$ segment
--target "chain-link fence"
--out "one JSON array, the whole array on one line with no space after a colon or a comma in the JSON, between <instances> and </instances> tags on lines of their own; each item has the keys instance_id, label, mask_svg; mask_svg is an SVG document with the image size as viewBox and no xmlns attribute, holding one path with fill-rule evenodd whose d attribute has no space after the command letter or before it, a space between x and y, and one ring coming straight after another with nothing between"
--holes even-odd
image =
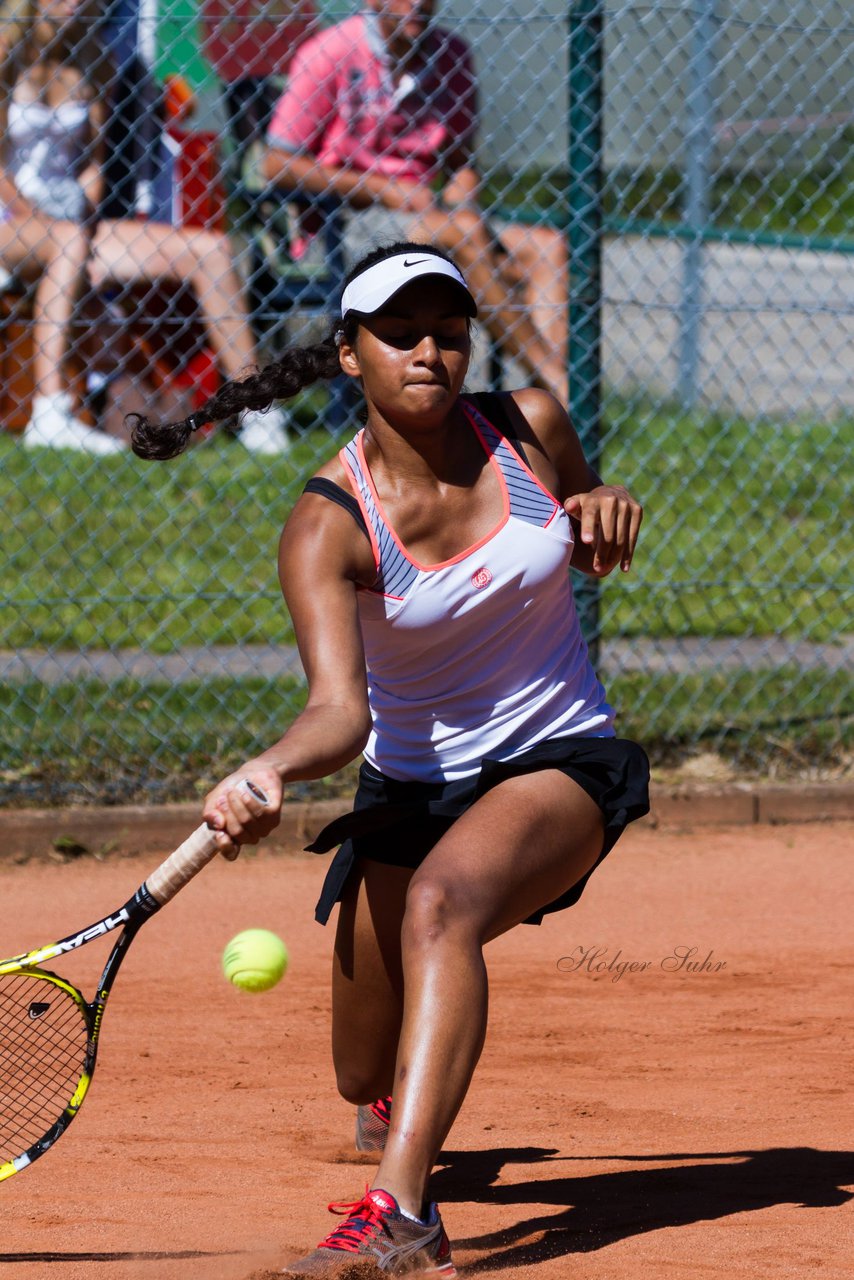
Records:
<instances>
[{"instance_id":1,"label":"chain-link fence","mask_svg":"<svg viewBox=\"0 0 854 1280\"><path fill-rule=\"evenodd\" d=\"M643 500L648 514L633 572L582 595L590 638L624 732L642 739L659 767L680 763L699 772L845 770L852 709L851 540L854 287L854 112L849 101L854 19L843 1L699 0L601 5L595 0L448 0L434 15L406 0L345 5L327 0L124 0L6 0L0 7L5 151L0 192L0 446L3 524L0 802L180 797L279 734L305 693L275 575L277 532L306 480L357 428L358 408L345 386L315 387L267 417L237 420L170 464L141 463L126 448L125 413L172 419L194 412L223 379L328 325L346 264L374 242L408 234L449 246L480 293L483 317L469 387L546 385L568 399L588 449ZM406 15L427 24L408 62Z\"/></svg>"}]
</instances>

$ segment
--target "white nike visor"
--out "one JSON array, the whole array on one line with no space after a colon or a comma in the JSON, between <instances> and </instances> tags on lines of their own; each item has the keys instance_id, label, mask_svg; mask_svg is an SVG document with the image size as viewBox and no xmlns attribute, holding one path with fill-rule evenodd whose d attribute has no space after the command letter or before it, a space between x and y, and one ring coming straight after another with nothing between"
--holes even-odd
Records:
<instances>
[{"instance_id":1,"label":"white nike visor","mask_svg":"<svg viewBox=\"0 0 854 1280\"><path fill-rule=\"evenodd\" d=\"M366 269L348 284L343 293L341 304L342 319L352 310L363 314L372 314L378 311L397 293L415 279L427 276L446 277L463 291L463 312L472 318L477 315L477 304L458 268L452 263L428 251L421 253L414 250L385 259Z\"/></svg>"}]
</instances>

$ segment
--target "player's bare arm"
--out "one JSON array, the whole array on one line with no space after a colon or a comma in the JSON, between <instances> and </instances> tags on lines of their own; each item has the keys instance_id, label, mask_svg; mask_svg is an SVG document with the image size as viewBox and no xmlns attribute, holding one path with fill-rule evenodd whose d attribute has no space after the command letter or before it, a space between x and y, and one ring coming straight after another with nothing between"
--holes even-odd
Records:
<instances>
[{"instance_id":1,"label":"player's bare arm","mask_svg":"<svg viewBox=\"0 0 854 1280\"><path fill-rule=\"evenodd\" d=\"M576 540L573 567L597 577L604 577L619 565L625 572L630 568L643 516L642 507L623 485L605 484L584 456L580 441L566 412L557 400L546 391L526 389L514 393L512 397L520 439L531 448L531 462L540 479L562 502L572 522Z\"/></svg>"},{"instance_id":2,"label":"player's bare arm","mask_svg":"<svg viewBox=\"0 0 854 1280\"><path fill-rule=\"evenodd\" d=\"M299 720L301 735L322 720L322 739L319 763L323 768L307 776L323 777L359 755L371 729L367 698L366 665L356 601L359 587L372 585L377 572L369 539L359 534L349 513L316 493L301 497L284 531L280 547L279 569L282 588L294 625L299 653L310 689L307 705ZM288 735L288 773L297 768L304 770L313 763L302 759L297 763L292 735Z\"/></svg>"}]
</instances>

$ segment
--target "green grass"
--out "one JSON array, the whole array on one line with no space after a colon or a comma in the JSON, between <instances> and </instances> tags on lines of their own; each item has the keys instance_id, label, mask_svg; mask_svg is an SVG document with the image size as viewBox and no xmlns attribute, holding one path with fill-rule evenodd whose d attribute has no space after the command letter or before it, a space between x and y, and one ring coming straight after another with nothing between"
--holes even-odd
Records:
<instances>
[{"instance_id":1,"label":"green grass","mask_svg":"<svg viewBox=\"0 0 854 1280\"><path fill-rule=\"evenodd\" d=\"M304 704L305 687L291 679L216 679L173 686L124 680L108 686L91 682L51 686L36 682L0 687L0 713L6 727L0 783L0 804L167 802L198 797L243 761L276 739ZM618 732L643 742L655 766L669 766L699 750L712 750L747 770L763 770L773 760L777 774L831 765L852 746L853 690L846 676L788 670L666 675L631 673L611 682L608 694L620 709ZM290 797L332 797L353 792L355 765L328 780L291 786Z\"/></svg>"},{"instance_id":2,"label":"green grass","mask_svg":"<svg viewBox=\"0 0 854 1280\"><path fill-rule=\"evenodd\" d=\"M27 453L13 439L0 439L0 507L4 513L5 593L0 625L0 648L145 648L158 653L206 643L291 643L292 635L275 576L276 545L282 523L308 475L336 447L327 434L305 434L289 459L260 464L225 436L168 464L144 463L131 457L80 463L50 452ZM851 555L843 524L851 503L850 423L753 421L707 416L692 419L663 406L610 399L605 424L603 472L626 482L645 504L646 518L635 568L602 584L602 631L606 637L753 636L828 642L851 629ZM0 758L0 804L175 799L194 795L278 735L299 710L305 688L291 680L217 678L170 686L162 680L51 686L35 681L0 686L4 730ZM849 677L793 669L626 673L609 682L609 694L620 711L619 731L642 739L655 762L667 765L700 749L719 751L746 769L828 765L851 748L852 693ZM302 789L307 794L334 794L340 779Z\"/></svg>"},{"instance_id":3,"label":"green grass","mask_svg":"<svg viewBox=\"0 0 854 1280\"><path fill-rule=\"evenodd\" d=\"M628 580L609 579L603 587L605 634L661 636L777 636L827 642L852 629L851 543L845 532L843 513L850 510L854 477L850 449L851 421L747 421L715 415L691 417L646 402L622 403L611 400L605 429L604 470L608 478L623 480L645 505L645 522L634 570Z\"/></svg>"},{"instance_id":4,"label":"green grass","mask_svg":"<svg viewBox=\"0 0 854 1280\"><path fill-rule=\"evenodd\" d=\"M4 512L5 599L0 626L0 649L52 646L59 649L144 647L159 654L202 643L290 643L293 638L274 570L280 528L307 477L336 446L325 434L305 435L289 459L260 464L226 437L166 464L144 463L130 456L84 464L80 472L60 453L27 453L12 439L0 439L0 508ZM775 635L825 641L850 628L851 559L838 525L838 514L850 509L852 480L847 422L783 423L682 415L646 404L610 401L604 446L606 475L624 480L644 502L647 517L633 575L609 580L603 591L606 635Z\"/></svg>"},{"instance_id":5,"label":"green grass","mask_svg":"<svg viewBox=\"0 0 854 1280\"><path fill-rule=\"evenodd\" d=\"M276 577L276 548L283 523L305 480L335 447L329 437L317 433L298 444L287 460L258 462L226 435L169 463L146 463L130 455L72 465L67 455L45 451L27 453L11 438L0 439L0 507L4 514L4 553L8 585L0 626L0 648L53 646L67 649L141 647L165 653L190 643L282 642L291 636Z\"/></svg>"},{"instance_id":6,"label":"green grass","mask_svg":"<svg viewBox=\"0 0 854 1280\"><path fill-rule=\"evenodd\" d=\"M849 150L847 155L806 168L781 168L775 172L718 171L711 188L709 226L718 229L850 239L854 213L854 177ZM680 221L683 204L682 176L678 170L625 173L615 172L609 175L605 196L605 217L657 222L670 226Z\"/></svg>"},{"instance_id":7,"label":"green grass","mask_svg":"<svg viewBox=\"0 0 854 1280\"><path fill-rule=\"evenodd\" d=\"M305 703L303 683L288 678L276 680L219 678L173 685L160 681L123 680L107 685L88 680L77 684L47 685L37 681L0 686L0 711L4 724L3 768L0 772L0 800L40 804L72 799L123 803L146 799L175 800L202 793L233 767L276 739Z\"/></svg>"},{"instance_id":8,"label":"green grass","mask_svg":"<svg viewBox=\"0 0 854 1280\"><path fill-rule=\"evenodd\" d=\"M776 669L649 675L642 672L623 674L609 683L609 696L618 710L618 732L643 743L655 765L676 764L699 751L715 751L747 772L767 772L773 762L775 775L803 772L804 768L833 768L854 743L854 687L847 673L807 672L788 666Z\"/></svg>"}]
</instances>

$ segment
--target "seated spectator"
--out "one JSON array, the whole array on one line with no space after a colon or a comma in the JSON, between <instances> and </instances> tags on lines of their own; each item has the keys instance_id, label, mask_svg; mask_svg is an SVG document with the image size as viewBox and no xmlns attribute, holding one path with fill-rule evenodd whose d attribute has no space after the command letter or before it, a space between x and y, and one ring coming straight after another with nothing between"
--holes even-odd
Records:
<instances>
[{"instance_id":1,"label":"seated spectator","mask_svg":"<svg viewBox=\"0 0 854 1280\"><path fill-rule=\"evenodd\" d=\"M275 110L262 167L266 180L288 190L337 197L355 210L380 210L382 214L359 218L358 231L364 241L404 239L432 242L453 254L474 290L487 326L505 350L516 356L532 377L566 402L567 259L563 236L549 227L502 226L498 237L479 206L479 178L471 157L477 122L477 89L470 52L462 39L432 23L434 0L364 0L364 12L312 36L299 47L291 65L288 85ZM432 188L438 179L445 181L439 195Z\"/></svg>"},{"instance_id":2,"label":"seated spectator","mask_svg":"<svg viewBox=\"0 0 854 1280\"><path fill-rule=\"evenodd\" d=\"M32 415L24 434L25 445L71 448L98 454L112 453L125 445L81 421L73 389L65 384L63 370L74 306L87 287L160 280L187 281L193 286L212 346L226 378L234 378L255 365L255 350L241 289L226 236L207 231L132 220L97 220L104 191L100 142L105 126L105 93L110 67L78 0L35 0L3 62L0 125L5 143L4 163L0 167L0 264L8 271L37 281L34 316L34 395ZM241 441L249 450L263 454L283 453L289 446L281 410L244 413L238 421Z\"/></svg>"}]
</instances>

